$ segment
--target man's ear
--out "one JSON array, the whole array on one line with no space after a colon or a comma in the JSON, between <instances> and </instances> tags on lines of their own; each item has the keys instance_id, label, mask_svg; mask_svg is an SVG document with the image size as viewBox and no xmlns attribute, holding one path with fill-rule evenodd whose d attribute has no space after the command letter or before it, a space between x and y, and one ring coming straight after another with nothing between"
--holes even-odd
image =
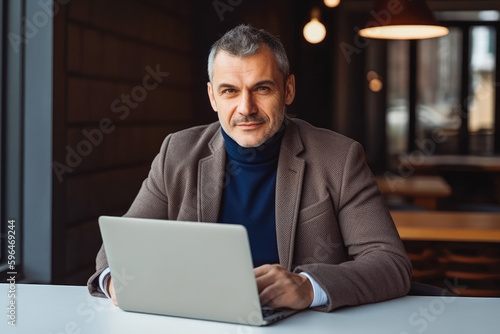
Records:
<instances>
[{"instance_id":1,"label":"man's ear","mask_svg":"<svg viewBox=\"0 0 500 334\"><path fill-rule=\"evenodd\" d=\"M207 82L207 90L209 99L212 107L215 112L217 112L217 108L216 103L214 96L213 87L211 82Z\"/></svg>"},{"instance_id":2,"label":"man's ear","mask_svg":"<svg viewBox=\"0 0 500 334\"><path fill-rule=\"evenodd\" d=\"M290 105L293 101L295 96L295 78L293 74L290 74L286 81L285 86L285 103L286 105Z\"/></svg>"}]
</instances>

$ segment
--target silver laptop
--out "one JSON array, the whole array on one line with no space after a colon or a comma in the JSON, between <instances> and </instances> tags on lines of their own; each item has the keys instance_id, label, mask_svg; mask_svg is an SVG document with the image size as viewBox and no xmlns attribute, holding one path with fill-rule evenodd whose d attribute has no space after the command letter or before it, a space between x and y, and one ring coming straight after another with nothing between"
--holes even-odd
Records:
<instances>
[{"instance_id":1,"label":"silver laptop","mask_svg":"<svg viewBox=\"0 0 500 334\"><path fill-rule=\"evenodd\" d=\"M275 310L261 307L253 267L249 243L245 227L240 225L186 222L135 218L102 216L98 220L115 288L118 305L122 310L261 326L269 324L297 312L296 310L284 309Z\"/></svg>"}]
</instances>

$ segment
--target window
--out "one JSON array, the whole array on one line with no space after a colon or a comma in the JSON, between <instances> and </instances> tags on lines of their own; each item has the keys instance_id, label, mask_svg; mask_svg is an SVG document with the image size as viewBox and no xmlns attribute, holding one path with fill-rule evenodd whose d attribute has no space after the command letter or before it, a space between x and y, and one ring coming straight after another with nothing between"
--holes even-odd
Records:
<instances>
[{"instance_id":1,"label":"window","mask_svg":"<svg viewBox=\"0 0 500 334\"><path fill-rule=\"evenodd\" d=\"M0 261L0 279L7 273L5 232L13 225L16 231L15 260L16 282L25 279L30 282L49 283L51 278L51 239L52 171L51 167L52 145L52 67L53 63L52 20L48 18L35 35L23 37L23 27L28 21L46 14L39 1L19 0L0 0L3 32L2 47L2 78L1 101L2 110L1 157L1 200L0 227L3 233L2 250ZM14 224L10 224L8 220L15 220Z\"/></svg>"},{"instance_id":2,"label":"window","mask_svg":"<svg viewBox=\"0 0 500 334\"><path fill-rule=\"evenodd\" d=\"M3 192L4 186L3 177L4 165L4 148L3 150L4 142L3 134L4 132L3 127L5 123L4 117L3 94L3 69L4 65L3 48L3 41L0 45L0 112L0 217L3 223L4 216L3 211L4 196ZM4 248L5 246L5 235L4 224L0 222L0 267L5 264L4 254L5 254ZM3 16L0 16L0 34L4 37L3 20ZM5 10L3 0L0 0L0 9L4 14Z\"/></svg>"},{"instance_id":3,"label":"window","mask_svg":"<svg viewBox=\"0 0 500 334\"><path fill-rule=\"evenodd\" d=\"M416 99L417 106L416 111L416 130L415 134L417 143L427 143L439 141L433 151L430 147L426 153L432 154L449 153L458 153L459 149L456 139L461 126L461 85L462 55L460 51L462 47L462 30L451 26L450 33L444 37L419 41L417 49L417 82L416 86L417 90ZM441 141L437 136L447 139Z\"/></svg>"},{"instance_id":4,"label":"window","mask_svg":"<svg viewBox=\"0 0 500 334\"><path fill-rule=\"evenodd\" d=\"M472 26L470 30L471 42L470 80L468 108L469 112L468 126L470 135L469 151L478 154L491 154L494 150L494 144L493 139L495 128L495 91L499 88L495 76L496 66L495 57L497 36L497 32L495 28L490 26Z\"/></svg>"},{"instance_id":5,"label":"window","mask_svg":"<svg viewBox=\"0 0 500 334\"><path fill-rule=\"evenodd\" d=\"M1 88L0 92L1 110L0 159L1 166L0 181L1 185L0 218L0 226L2 235L0 247L0 276L5 276L7 272L17 271L16 278L22 278L21 259L22 252L20 240L21 209L21 174L22 166L21 162L22 146L22 97L21 93L22 57L23 52L17 52L9 47L8 38L3 38L1 46ZM1 0L0 4L2 11L1 25L2 36L12 33L19 35L21 30L21 19L22 5L17 1ZM9 230L15 230L15 239L14 244L7 242ZM14 255L10 259L15 261L15 265L8 270L8 255ZM8 220L16 220L11 225Z\"/></svg>"},{"instance_id":6,"label":"window","mask_svg":"<svg viewBox=\"0 0 500 334\"><path fill-rule=\"evenodd\" d=\"M388 107L386 116L388 147L390 158L389 167L394 167L398 156L416 150L424 150L426 154L457 154L492 155L500 152L500 109L498 75L499 58L497 41L499 29L499 13L495 11L481 12L442 12L437 15L450 29L450 34L440 38L416 41L388 41L388 84L387 99Z\"/></svg>"},{"instance_id":7,"label":"window","mask_svg":"<svg viewBox=\"0 0 500 334\"><path fill-rule=\"evenodd\" d=\"M388 65L389 63L387 86L388 109L386 114L387 120L387 128L388 156L395 157L406 151L408 146L408 118L409 88L408 84L409 70L408 66L409 60L409 53L404 51L409 49L409 42L405 41L393 41L388 43Z\"/></svg>"}]
</instances>

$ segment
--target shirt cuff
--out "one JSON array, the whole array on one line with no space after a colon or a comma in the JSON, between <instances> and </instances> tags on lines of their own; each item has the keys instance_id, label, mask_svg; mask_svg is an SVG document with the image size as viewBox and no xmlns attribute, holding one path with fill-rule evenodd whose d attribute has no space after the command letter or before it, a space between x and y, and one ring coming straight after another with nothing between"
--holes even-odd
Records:
<instances>
[{"instance_id":1,"label":"shirt cuff","mask_svg":"<svg viewBox=\"0 0 500 334\"><path fill-rule=\"evenodd\" d=\"M313 292L314 296L313 300L310 306L309 305L310 308L314 307L327 305L329 302L328 297L324 290L322 288L310 275L305 272L300 272L299 274L306 276L309 280L313 288Z\"/></svg>"},{"instance_id":2,"label":"shirt cuff","mask_svg":"<svg viewBox=\"0 0 500 334\"><path fill-rule=\"evenodd\" d=\"M108 267L102 271L99 277L99 287L102 293L103 292L106 296L108 298L110 298L109 294L107 290L107 283L109 279L110 275L110 268Z\"/></svg>"}]
</instances>

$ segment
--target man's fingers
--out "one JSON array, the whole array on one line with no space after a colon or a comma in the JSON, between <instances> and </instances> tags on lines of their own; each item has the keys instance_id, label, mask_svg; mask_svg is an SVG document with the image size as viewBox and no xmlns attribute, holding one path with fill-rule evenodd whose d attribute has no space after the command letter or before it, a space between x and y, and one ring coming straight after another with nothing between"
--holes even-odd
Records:
<instances>
[{"instance_id":1,"label":"man's fingers","mask_svg":"<svg viewBox=\"0 0 500 334\"><path fill-rule=\"evenodd\" d=\"M256 278L257 285L259 293L274 281L273 276L270 272L273 266L271 265L266 264L258 267L254 269L254 273Z\"/></svg>"},{"instance_id":2,"label":"man's fingers","mask_svg":"<svg viewBox=\"0 0 500 334\"><path fill-rule=\"evenodd\" d=\"M311 285L307 277L289 272L287 269L279 265L265 265L254 269L259 293L260 300L262 305L266 304L272 307L286 307L300 309L308 307L311 303L314 296Z\"/></svg>"},{"instance_id":3,"label":"man's fingers","mask_svg":"<svg viewBox=\"0 0 500 334\"><path fill-rule=\"evenodd\" d=\"M274 308L280 307L282 306L280 300L280 298L285 292L282 287L278 284L267 285L263 290L260 291L259 296L261 304L262 305L267 305Z\"/></svg>"},{"instance_id":4,"label":"man's fingers","mask_svg":"<svg viewBox=\"0 0 500 334\"><path fill-rule=\"evenodd\" d=\"M258 267L254 268L254 273L256 277L257 278L264 275L268 273L269 271L273 266L273 265L266 264Z\"/></svg>"},{"instance_id":5,"label":"man's fingers","mask_svg":"<svg viewBox=\"0 0 500 334\"><path fill-rule=\"evenodd\" d=\"M254 269L254 273L255 275L259 293L267 287L271 285L277 281L281 279L281 277L286 270L285 268L279 265L270 265L266 264L266 265L261 266Z\"/></svg>"}]
</instances>

